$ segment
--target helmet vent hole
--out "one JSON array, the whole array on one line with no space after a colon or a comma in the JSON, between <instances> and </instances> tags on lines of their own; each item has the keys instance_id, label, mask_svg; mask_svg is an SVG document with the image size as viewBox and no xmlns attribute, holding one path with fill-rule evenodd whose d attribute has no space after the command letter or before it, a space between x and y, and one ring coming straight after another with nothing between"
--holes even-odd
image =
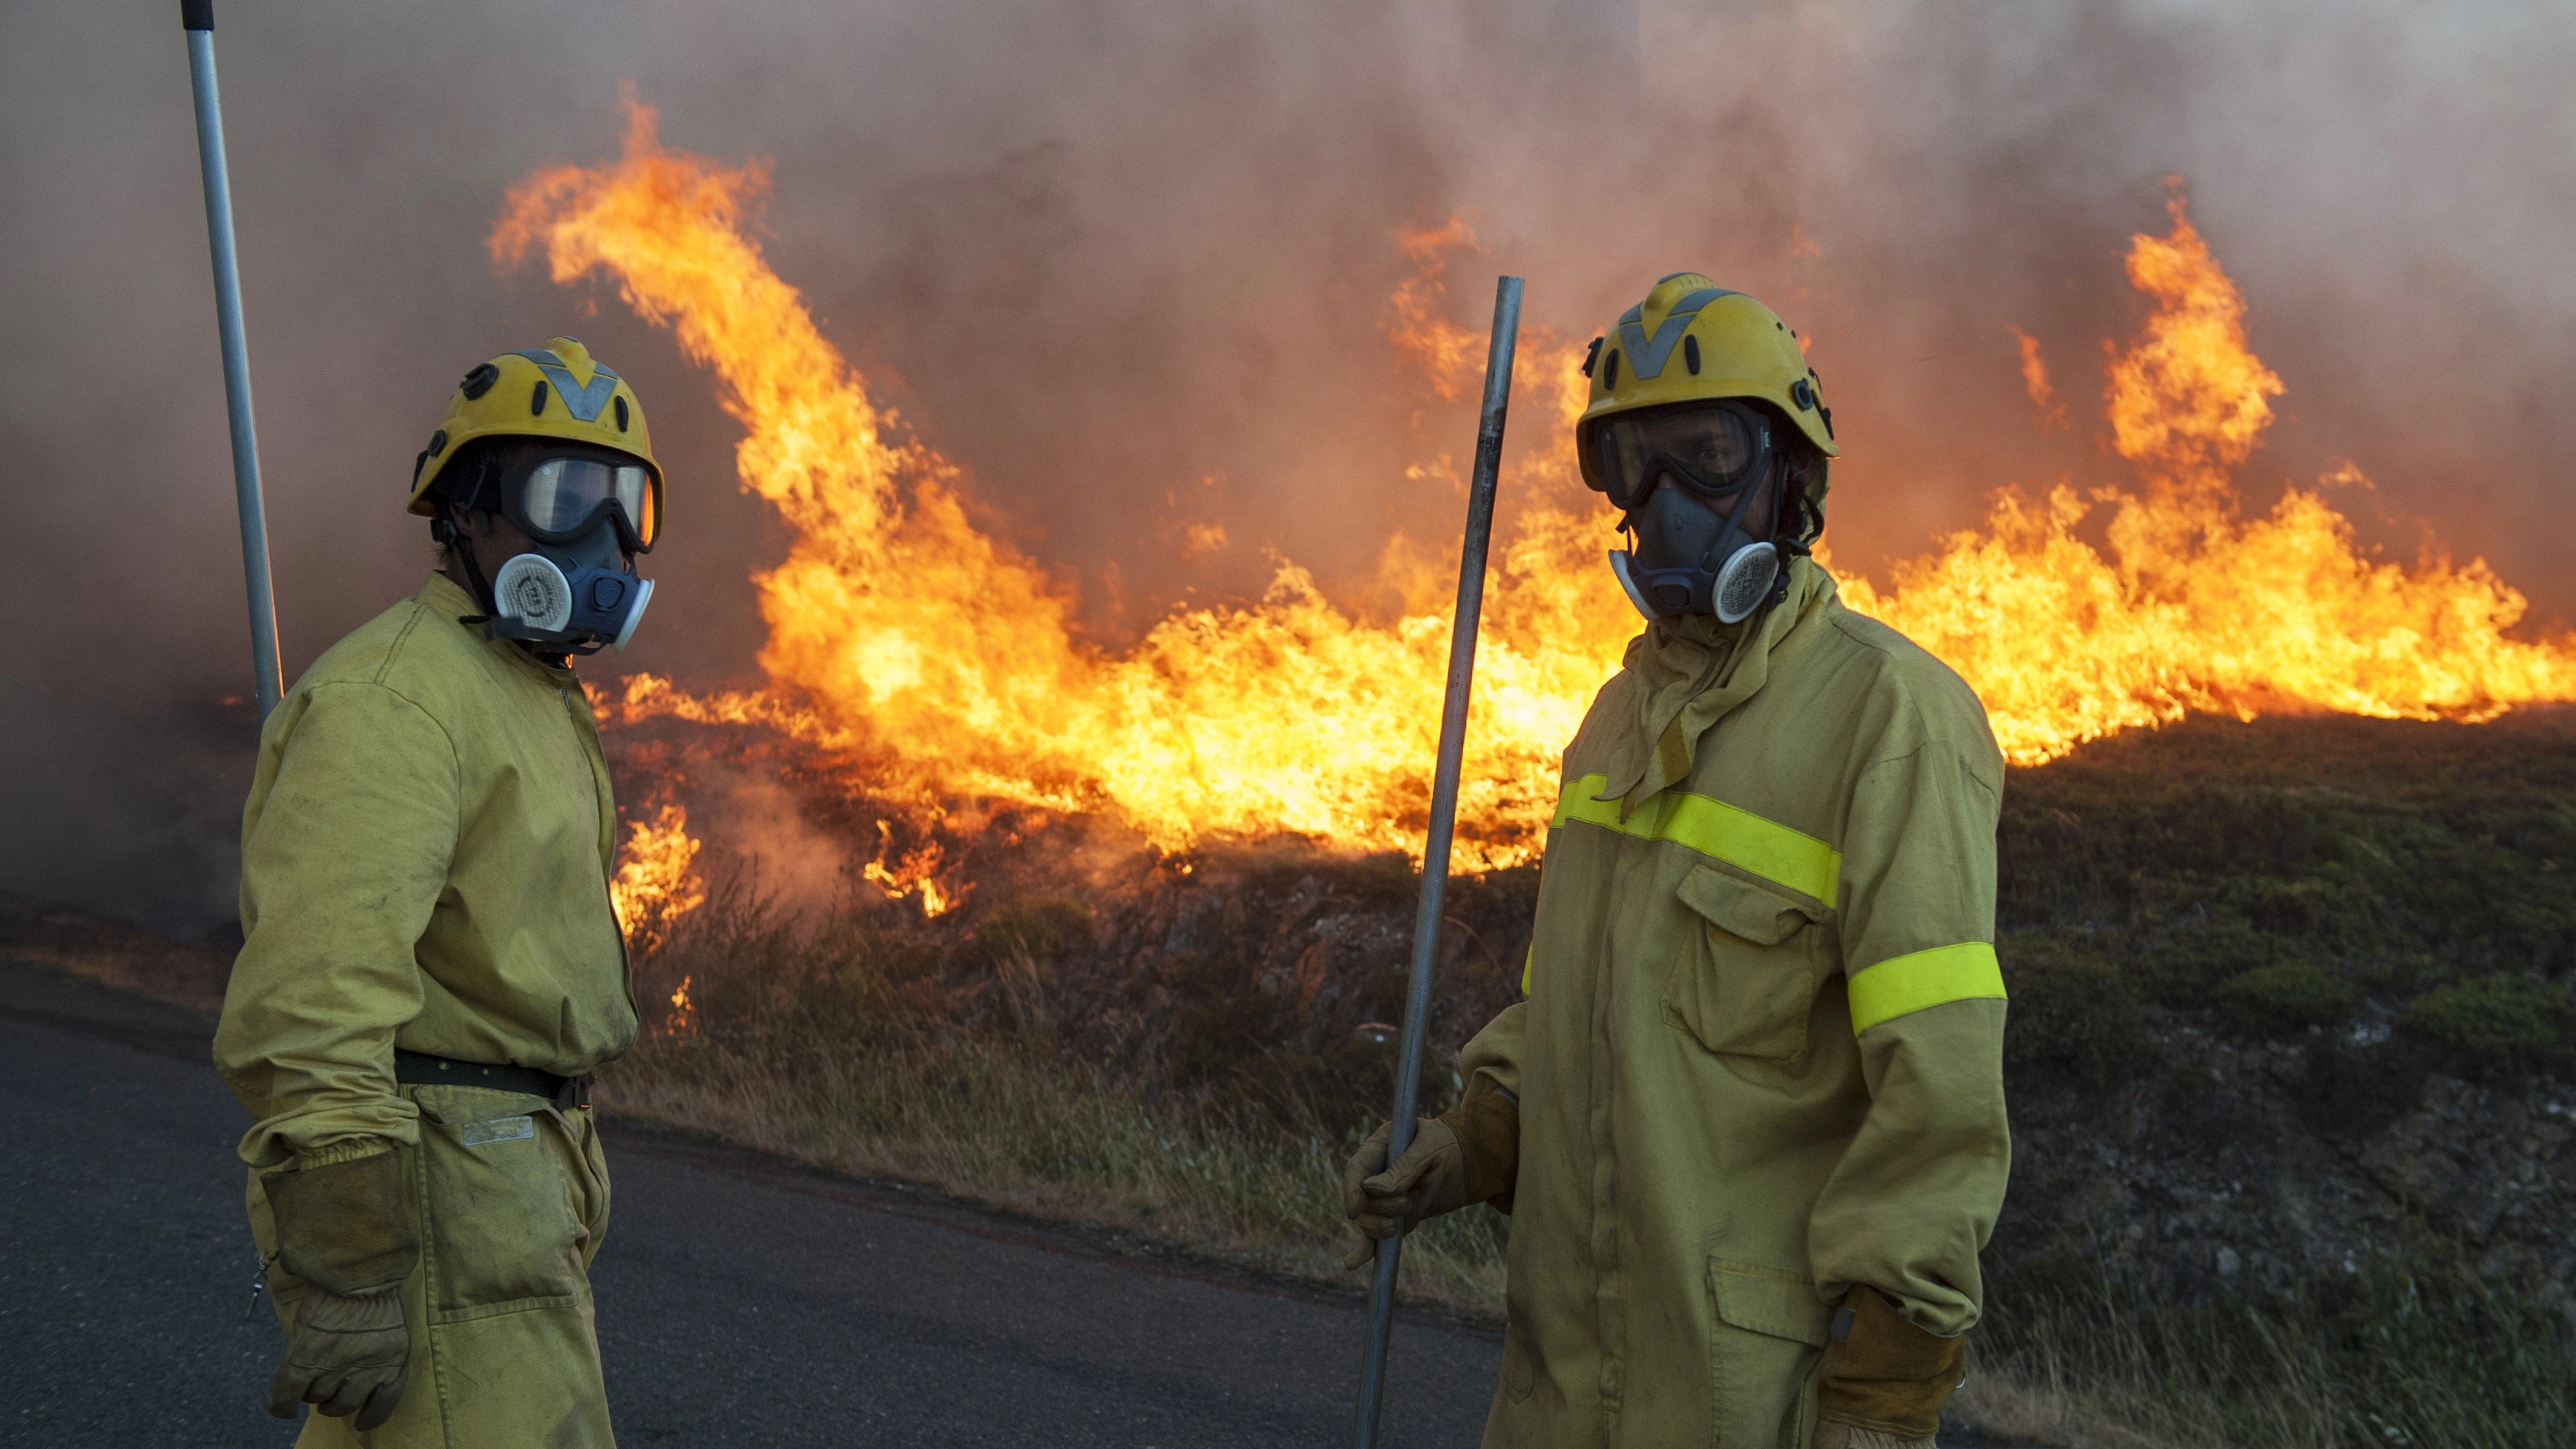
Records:
<instances>
[{"instance_id":1,"label":"helmet vent hole","mask_svg":"<svg viewBox=\"0 0 2576 1449\"><path fill-rule=\"evenodd\" d=\"M487 362L477 366L467 374L460 384L460 391L468 401L480 399L498 380L500 375L499 369L491 363Z\"/></svg>"},{"instance_id":2,"label":"helmet vent hole","mask_svg":"<svg viewBox=\"0 0 2576 1449\"><path fill-rule=\"evenodd\" d=\"M541 416L545 409L548 397L548 384L540 379L534 386L531 395L530 410L532 416Z\"/></svg>"},{"instance_id":3,"label":"helmet vent hole","mask_svg":"<svg viewBox=\"0 0 2576 1449\"><path fill-rule=\"evenodd\" d=\"M1620 351L1614 349L1609 353L1604 368L1604 384L1606 389L1615 389L1617 385L1620 360Z\"/></svg>"},{"instance_id":4,"label":"helmet vent hole","mask_svg":"<svg viewBox=\"0 0 2576 1449\"><path fill-rule=\"evenodd\" d=\"M1695 336L1685 336L1683 344L1684 360L1688 373L1694 377L1701 373L1701 359L1699 346Z\"/></svg>"},{"instance_id":5,"label":"helmet vent hole","mask_svg":"<svg viewBox=\"0 0 2576 1449\"><path fill-rule=\"evenodd\" d=\"M628 402L620 395L614 399L614 410L619 430L623 433L629 429L630 415Z\"/></svg>"}]
</instances>

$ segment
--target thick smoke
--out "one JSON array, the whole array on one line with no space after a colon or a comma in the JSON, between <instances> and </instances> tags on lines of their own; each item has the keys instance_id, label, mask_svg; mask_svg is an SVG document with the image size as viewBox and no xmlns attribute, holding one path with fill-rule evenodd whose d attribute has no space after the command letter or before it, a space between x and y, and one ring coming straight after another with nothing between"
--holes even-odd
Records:
<instances>
[{"instance_id":1,"label":"thick smoke","mask_svg":"<svg viewBox=\"0 0 2576 1449\"><path fill-rule=\"evenodd\" d=\"M2282 420L2242 475L2255 502L2351 459L2379 488L2337 501L2401 558L2430 536L2493 561L2549 621L2576 613L2575 522L2552 492L2576 458L2576 414L2556 396L2576 369L2576 175L2559 162L2576 136L2576 22L2562 5L2230 5L1548 4L811 3L366 6L226 0L219 32L288 672L417 583L428 545L397 501L454 378L489 353L570 330L635 380L673 476L671 544L649 566L665 585L639 645L612 667L673 671L694 685L748 680L762 632L746 575L783 551L778 524L732 485L732 429L702 378L609 292L493 273L482 244L504 187L541 164L612 154L621 80L660 108L669 145L776 162L770 253L848 354L921 433L968 468L991 521L1081 589L1088 626L1115 643L1180 599L1257 591L1277 556L1355 588L1394 528L1431 540L1454 526L1455 493L1403 464L1465 445L1469 420L1406 373L1382 334L1387 294L1407 270L1391 232L1464 215L1489 250L1454 267L1453 316L1479 326L1493 271L1529 277L1531 321L1587 338L1662 272L1692 267L1765 297L1807 334L1847 441L1831 534L1841 566L1873 569L1979 517L1981 495L2004 482L2119 481L2098 429L2101 349L2140 316L2118 265L2129 232L2162 229L2169 175L2253 305L2252 344L2289 384ZM0 894L64 901L194 930L228 914L232 811L247 770L247 652L183 47L167 9L33 0L0 10L1 437L14 522L4 598L18 631L0 687L12 760ZM2074 427L2043 432L2023 390L2015 327L2040 340ZM1221 522L1224 547L1185 549L1188 527Z\"/></svg>"}]
</instances>

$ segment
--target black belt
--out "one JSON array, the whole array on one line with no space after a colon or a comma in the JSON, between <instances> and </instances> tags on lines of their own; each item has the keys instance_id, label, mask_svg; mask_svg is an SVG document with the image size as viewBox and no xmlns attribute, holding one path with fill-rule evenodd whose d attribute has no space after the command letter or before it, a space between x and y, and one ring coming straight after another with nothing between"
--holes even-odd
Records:
<instances>
[{"instance_id":1,"label":"black belt","mask_svg":"<svg viewBox=\"0 0 2576 1449\"><path fill-rule=\"evenodd\" d=\"M474 1063L396 1048L394 1073L398 1082L411 1084L465 1086L518 1093L548 1099L561 1111L588 1106L591 1076L565 1077L539 1069L514 1065Z\"/></svg>"}]
</instances>

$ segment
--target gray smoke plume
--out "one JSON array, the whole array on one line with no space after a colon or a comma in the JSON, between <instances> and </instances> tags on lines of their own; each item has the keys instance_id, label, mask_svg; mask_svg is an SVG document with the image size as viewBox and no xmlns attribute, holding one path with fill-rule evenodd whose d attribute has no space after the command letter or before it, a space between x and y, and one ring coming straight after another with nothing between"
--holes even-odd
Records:
<instances>
[{"instance_id":1,"label":"gray smoke plume","mask_svg":"<svg viewBox=\"0 0 2576 1449\"><path fill-rule=\"evenodd\" d=\"M775 162L768 254L887 401L964 466L993 523L1083 591L1086 624L1115 643L1185 598L1257 591L1276 552L1349 586L1398 526L1431 540L1454 528L1455 494L1404 479L1405 462L1467 441L1467 407L1435 401L1382 336L1387 294L1408 271L1391 233L1464 215L1488 250L1454 266L1451 315L1480 328L1492 272L1527 275L1531 321L1588 338L1663 272L1691 267L1766 298L1810 337L1849 449L1834 490L1837 561L1870 570L1976 518L1999 484L2123 481L2098 426L2102 343L2131 336L2144 307L2120 274L2127 236L2164 230L2168 175L2252 305L2252 345L2288 382L2282 419L2242 475L2255 506L2350 459L2380 485L2337 501L2398 558L2431 534L2531 592L2542 623L2576 614L2576 521L2555 494L2576 453L2576 413L2556 396L2576 369L2576 170L2576 15L2560 4L2047 3L1417 4L970 0L935 6L774 1L385 6L225 0L218 29L288 672L417 584L429 548L398 500L454 379L483 356L569 330L635 381L674 481L661 596L625 668L672 672L697 685L748 681L763 633L748 575L784 551L780 525L732 483L733 426L667 336L634 320L610 289L493 273L482 244L506 187L540 165L614 155L621 80L661 110L668 145ZM11 761L0 890L195 929L228 913L233 801L247 775L247 651L183 47L171 7L22 0L0 11L0 452L14 524L0 596L17 628L0 684ZM2075 427L2043 433L2022 390L2014 327L2041 339ZM1228 547L1183 559L1181 527L1221 521Z\"/></svg>"}]
</instances>

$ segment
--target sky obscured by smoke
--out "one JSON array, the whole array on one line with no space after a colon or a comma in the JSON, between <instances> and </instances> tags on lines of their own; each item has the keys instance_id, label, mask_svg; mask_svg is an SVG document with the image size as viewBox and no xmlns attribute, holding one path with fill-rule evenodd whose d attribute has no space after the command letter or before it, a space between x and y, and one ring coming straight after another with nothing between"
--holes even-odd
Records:
<instances>
[{"instance_id":1,"label":"sky obscured by smoke","mask_svg":"<svg viewBox=\"0 0 2576 1449\"><path fill-rule=\"evenodd\" d=\"M505 187L540 165L613 155L621 80L658 108L671 147L775 163L767 253L882 397L970 474L989 519L1079 590L1099 638L1129 638L1177 599L1257 592L1278 556L1353 587L1397 527L1436 540L1455 527L1456 493L1403 465L1469 444L1470 406L1435 400L1382 336L1388 294L1408 270L1391 234L1463 215L1489 250L1454 265L1451 316L1480 328L1495 271L1528 277L1530 322L1588 338L1663 272L1692 267L1765 298L1809 336L1845 441L1831 532L1839 565L1873 571L1976 519L1997 485L2127 480L2101 443L2101 356L2143 313L2119 266L2129 233L2164 230L2169 175L2252 306L2252 346L2287 382L2280 421L2242 475L2255 504L2351 460L2379 486L2332 495L2368 536L2407 558L2428 535L2494 563L2548 622L2576 616L2576 514L2561 499L2576 458L2576 267L2576 15L2560 4L2002 4L1959 9L1874 3L1149 5L1137 0L352 5L224 0L217 30L288 674L417 583L429 546L399 505L413 455L473 362L568 330L633 379L672 478L670 542L649 563L664 587L625 668L745 683L762 636L748 574L784 552L780 525L733 484L731 425L705 379L604 287L554 288L537 268L496 276L483 245ZM24 0L0 10L0 458L15 526L0 591L17 629L1 675L1 896L69 902L187 931L230 915L233 822L249 755L248 652L184 51L173 6ZM2042 432L2022 386L2014 327L2040 339L2075 426ZM1183 530L1221 522L1227 546L1183 559Z\"/></svg>"}]
</instances>

